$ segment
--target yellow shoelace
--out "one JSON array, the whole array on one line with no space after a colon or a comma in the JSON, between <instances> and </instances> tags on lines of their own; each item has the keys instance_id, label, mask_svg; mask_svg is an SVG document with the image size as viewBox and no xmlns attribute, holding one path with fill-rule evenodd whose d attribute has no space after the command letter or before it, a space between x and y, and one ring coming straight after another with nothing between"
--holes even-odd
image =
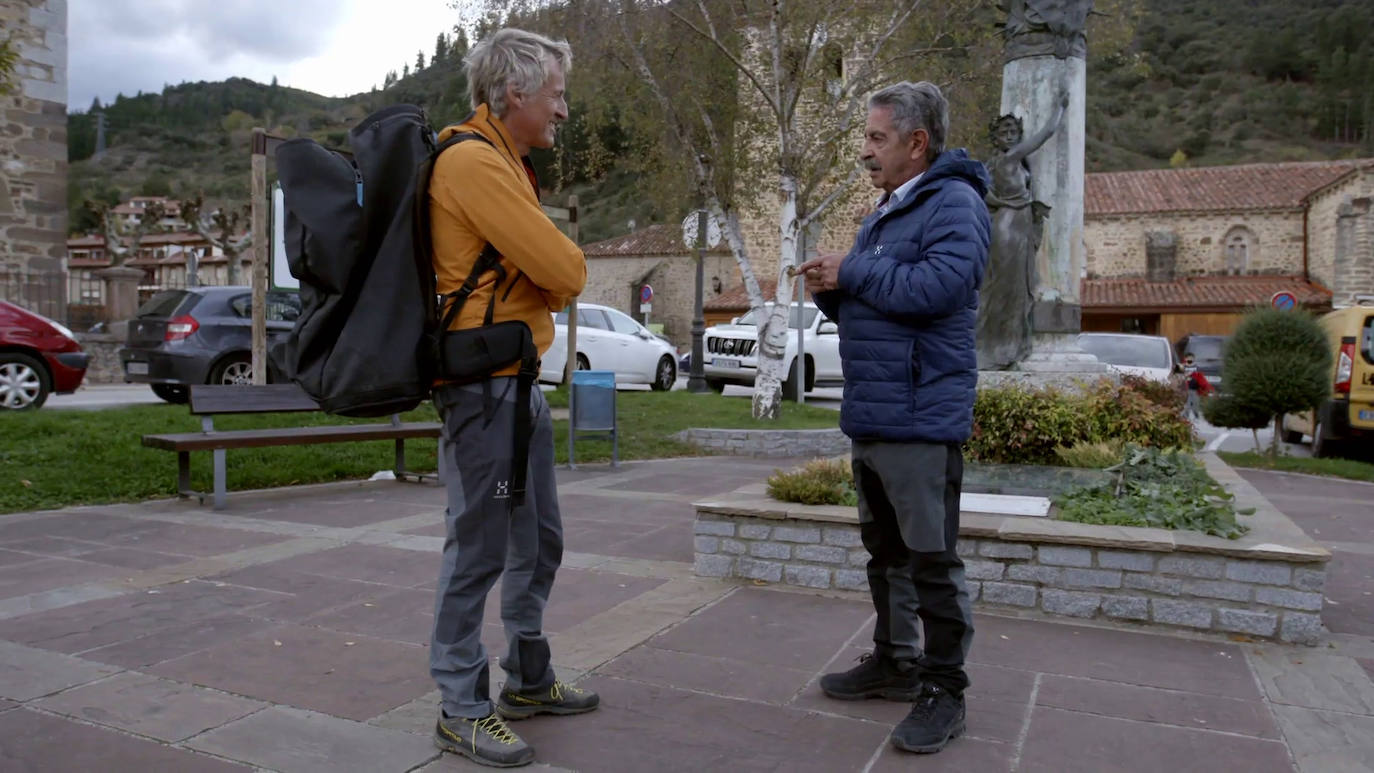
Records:
<instances>
[{"instance_id":1,"label":"yellow shoelace","mask_svg":"<svg viewBox=\"0 0 1374 773\"><path fill-rule=\"evenodd\" d=\"M558 702L562 700L564 691L565 690L572 694L579 695L584 692L578 688L564 684L559 681L555 681L551 688L551 697L554 702Z\"/></svg>"},{"instance_id":2,"label":"yellow shoelace","mask_svg":"<svg viewBox=\"0 0 1374 773\"><path fill-rule=\"evenodd\" d=\"M474 722L474 729L486 732L496 741L505 745L513 745L518 742L518 738L498 714L494 713Z\"/></svg>"}]
</instances>

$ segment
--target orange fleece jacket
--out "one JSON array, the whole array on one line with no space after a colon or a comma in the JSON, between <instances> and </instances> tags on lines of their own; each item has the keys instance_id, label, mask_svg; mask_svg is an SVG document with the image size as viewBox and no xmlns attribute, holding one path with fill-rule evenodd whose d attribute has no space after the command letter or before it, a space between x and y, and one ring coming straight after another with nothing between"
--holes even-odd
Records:
<instances>
[{"instance_id":1,"label":"orange fleece jacket","mask_svg":"<svg viewBox=\"0 0 1374 773\"><path fill-rule=\"evenodd\" d=\"M484 103L464 123L441 130L439 142L459 132L477 132L491 141L469 140L445 151L436 162L429 189L432 243L438 293L456 291L468 276L485 244L489 243L500 253L507 275L498 288L496 271L488 272L466 302L450 329L481 327L489 300L496 293L493 321L522 320L528 324L541 357L552 344L554 332L551 312L561 311L574 296L581 294L586 282L586 262L582 251L555 226L540 207L534 176L518 153L507 129ZM515 375L519 365L502 370L493 375Z\"/></svg>"}]
</instances>

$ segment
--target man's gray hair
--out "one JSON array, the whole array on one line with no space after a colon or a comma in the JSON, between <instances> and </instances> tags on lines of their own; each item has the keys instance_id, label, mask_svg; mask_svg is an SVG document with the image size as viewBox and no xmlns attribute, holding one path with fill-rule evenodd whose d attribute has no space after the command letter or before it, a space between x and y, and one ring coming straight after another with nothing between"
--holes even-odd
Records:
<instances>
[{"instance_id":1,"label":"man's gray hair","mask_svg":"<svg viewBox=\"0 0 1374 773\"><path fill-rule=\"evenodd\" d=\"M470 98L473 109L485 102L495 116L502 117L507 112L506 93L508 84L521 94L535 94L548 78L551 63L557 62L565 74L570 70L572 59L571 49L566 41L556 41L538 34L514 28L505 28L476 43L464 59L469 86Z\"/></svg>"},{"instance_id":2,"label":"man's gray hair","mask_svg":"<svg viewBox=\"0 0 1374 773\"><path fill-rule=\"evenodd\" d=\"M870 109L881 106L891 108L893 124L903 137L908 136L918 130L926 131L929 138L927 160L932 161L943 151L948 131L948 102L935 84L925 81L914 83L905 81L882 89L871 96L868 103Z\"/></svg>"}]
</instances>

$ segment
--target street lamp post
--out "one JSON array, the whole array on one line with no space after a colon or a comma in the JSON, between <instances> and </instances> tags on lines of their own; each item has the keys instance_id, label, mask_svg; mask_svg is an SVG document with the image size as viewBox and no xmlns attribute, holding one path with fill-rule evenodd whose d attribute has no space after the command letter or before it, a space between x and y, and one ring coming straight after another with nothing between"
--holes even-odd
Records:
<instances>
[{"instance_id":1,"label":"street lamp post","mask_svg":"<svg viewBox=\"0 0 1374 773\"><path fill-rule=\"evenodd\" d=\"M703 310L704 280L704 262L707 240L707 210L703 207L697 212L697 250L695 280L694 314L691 330L692 341L691 366L687 387L688 392L699 393L710 391L704 376L704 314Z\"/></svg>"}]
</instances>

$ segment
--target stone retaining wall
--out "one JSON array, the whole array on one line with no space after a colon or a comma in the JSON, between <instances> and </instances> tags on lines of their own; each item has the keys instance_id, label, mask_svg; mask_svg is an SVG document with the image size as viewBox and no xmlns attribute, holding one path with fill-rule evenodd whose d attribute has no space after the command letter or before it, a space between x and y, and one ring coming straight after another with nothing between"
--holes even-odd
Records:
<instances>
[{"instance_id":1,"label":"stone retaining wall","mask_svg":"<svg viewBox=\"0 0 1374 773\"><path fill-rule=\"evenodd\" d=\"M851 445L850 441L838 428L807 430L758 430L690 428L678 434L678 439L704 449L726 452L733 454L769 457L800 457L833 456L849 453Z\"/></svg>"},{"instance_id":2,"label":"stone retaining wall","mask_svg":"<svg viewBox=\"0 0 1374 773\"><path fill-rule=\"evenodd\" d=\"M1241 507L1256 506L1250 534L1236 541L1192 533L1081 524L1036 518L963 514L958 551L964 558L968 588L974 600L988 606L1030 610L1076 618L1099 618L1313 644L1322 636L1321 614L1328 553L1309 539L1251 487L1212 456L1207 465L1214 478L1231 485ZM861 544L855 508L805 506L768 500L753 486L731 499L697 504L694 545L697 576L750 579L810 588L867 591L867 552Z\"/></svg>"}]
</instances>

